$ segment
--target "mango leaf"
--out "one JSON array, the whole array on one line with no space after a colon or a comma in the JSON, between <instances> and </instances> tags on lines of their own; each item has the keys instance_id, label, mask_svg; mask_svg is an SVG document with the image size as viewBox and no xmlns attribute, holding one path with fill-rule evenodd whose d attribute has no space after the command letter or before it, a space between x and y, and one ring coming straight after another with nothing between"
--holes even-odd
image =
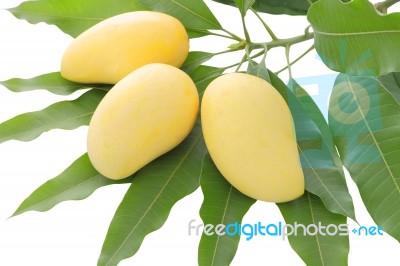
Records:
<instances>
[{"instance_id":1,"label":"mango leaf","mask_svg":"<svg viewBox=\"0 0 400 266\"><path fill-rule=\"evenodd\" d=\"M321 136L323 140L327 146L331 151L332 157L337 167L341 174L341 178L344 179L343 165L341 160L336 150L332 134L328 124L326 120L321 111L317 105L307 92L294 80L290 79L288 84L288 88L294 93L304 109L308 113L310 117L318 127L321 132Z\"/></svg>"},{"instance_id":2,"label":"mango leaf","mask_svg":"<svg viewBox=\"0 0 400 266\"><path fill-rule=\"evenodd\" d=\"M397 46L400 42L400 13L393 13L386 15L378 14L373 4L366 0L354 0L348 3L344 3L339 0L321 0L312 5L308 13L308 19L314 29L316 50L323 61L329 68L339 72L363 76L375 76L388 74L392 72L400 71L400 51Z\"/></svg>"},{"instance_id":3,"label":"mango leaf","mask_svg":"<svg viewBox=\"0 0 400 266\"><path fill-rule=\"evenodd\" d=\"M120 0L116 1L102 0L39 0L24 2L18 6L9 10L15 17L26 20L30 23L34 24L44 22L48 24L55 25L64 32L74 37L78 36L82 32L105 19L119 14L133 11L144 10L144 7L139 4L134 0Z\"/></svg>"},{"instance_id":4,"label":"mango leaf","mask_svg":"<svg viewBox=\"0 0 400 266\"><path fill-rule=\"evenodd\" d=\"M296 200L287 203L277 204L287 224L292 226L292 228L288 227L287 231L292 233L288 238L291 246L308 266L317 266L324 265L326 266L347 265L349 250L349 244L348 229L346 223L346 217L329 211L322 202L320 198L308 192L306 192L303 196ZM304 235L304 228L298 227L296 236L294 227L297 223L307 227L312 234ZM320 233L315 234L316 229L319 225L324 226Z\"/></svg>"},{"instance_id":5,"label":"mango leaf","mask_svg":"<svg viewBox=\"0 0 400 266\"><path fill-rule=\"evenodd\" d=\"M294 93L304 109L310 117L318 127L321 132L321 138L325 143L327 148L331 151L331 155L335 165L337 169L334 174L340 179L345 180L342 161L339 156L334 143L333 137L328 124L318 106L306 91L294 80L290 78L288 86L291 90ZM347 198L351 202L351 198ZM353 219L356 217L352 217Z\"/></svg>"},{"instance_id":6,"label":"mango leaf","mask_svg":"<svg viewBox=\"0 0 400 266\"><path fill-rule=\"evenodd\" d=\"M188 56L185 61L181 68L184 71L188 74L192 73L193 71L203 63L207 61L213 57L215 55L212 53L205 52L199 51L191 51L193 52L189 52Z\"/></svg>"},{"instance_id":7,"label":"mango leaf","mask_svg":"<svg viewBox=\"0 0 400 266\"><path fill-rule=\"evenodd\" d=\"M386 232L400 241L400 178L400 105L386 89L383 85L374 78L349 76L342 74L337 77L330 101L329 112L329 124L335 138L335 143L345 166L357 185L364 203L372 218Z\"/></svg>"},{"instance_id":8,"label":"mango leaf","mask_svg":"<svg viewBox=\"0 0 400 266\"><path fill-rule=\"evenodd\" d=\"M251 7L253 5L256 0L234 0L234 1L236 5L239 9L243 17L244 17L246 13Z\"/></svg>"},{"instance_id":9,"label":"mango leaf","mask_svg":"<svg viewBox=\"0 0 400 266\"><path fill-rule=\"evenodd\" d=\"M354 209L351 196L348 191L341 164L337 165L338 161L334 159L332 141L326 141L326 139L332 138L331 134L325 136L321 130L324 126L321 121L317 122L313 120L309 112L304 108L302 104L296 96L274 73L270 72L271 83L281 94L285 99L288 104L291 111L294 122L301 163L305 177L305 182L306 190L320 197L323 202L329 211L349 217L355 220ZM317 109L312 111L317 113Z\"/></svg>"},{"instance_id":10,"label":"mango leaf","mask_svg":"<svg viewBox=\"0 0 400 266\"><path fill-rule=\"evenodd\" d=\"M98 265L116 265L122 260L132 256L137 252L145 236L161 227L165 222L173 205L178 201L190 194L198 188L202 162L206 151L202 136L200 123L198 122L192 132L184 142L172 151L157 159L138 172L116 212L114 217L111 223L98 261Z\"/></svg>"},{"instance_id":11,"label":"mango leaf","mask_svg":"<svg viewBox=\"0 0 400 266\"><path fill-rule=\"evenodd\" d=\"M21 92L37 90L46 90L52 93L60 95L68 95L82 89L89 89L93 88L108 91L111 87L108 85L103 85L97 84L91 85L75 83L65 79L61 76L60 72L54 72L52 73L44 74L33 78L27 79L14 78L9 80L4 81L0 81L0 84L6 87L11 91L16 92Z\"/></svg>"},{"instance_id":12,"label":"mango leaf","mask_svg":"<svg viewBox=\"0 0 400 266\"><path fill-rule=\"evenodd\" d=\"M395 72L397 73L392 73L382 76L377 77L378 81L388 90L397 101L398 102L400 103L400 72Z\"/></svg>"},{"instance_id":13,"label":"mango leaf","mask_svg":"<svg viewBox=\"0 0 400 266\"><path fill-rule=\"evenodd\" d=\"M84 125L88 125L91 118L96 108L107 92L100 90L90 90L74 100L70 101L64 101L56 103L40 111L21 114L11 119L0 124L0 143L10 140L30 141L38 137L43 133L56 128L68 130L74 129Z\"/></svg>"},{"instance_id":14,"label":"mango leaf","mask_svg":"<svg viewBox=\"0 0 400 266\"><path fill-rule=\"evenodd\" d=\"M39 211L41 212L48 211L56 205L64 201L71 200L81 200L86 198L92 194L97 189L104 186L115 184L130 183L134 176L121 180L112 180L103 176L96 171L92 165L87 154L84 154L70 165L70 166L59 175L45 183L37 189L26 199L25 199L12 216L16 216L28 211Z\"/></svg>"},{"instance_id":15,"label":"mango leaf","mask_svg":"<svg viewBox=\"0 0 400 266\"><path fill-rule=\"evenodd\" d=\"M200 183L204 196L204 200L200 210L200 215L204 224L211 224L215 226L222 224L226 226L236 223L241 223L243 217L256 200L248 197L237 190L228 183L215 166L209 154L204 158ZM237 250L240 238L240 234L230 235L226 234L220 237L214 233L213 235L208 235L203 232L199 246L198 264L206 266L221 265L229 265L233 259ZM225 228L221 231L225 232Z\"/></svg>"},{"instance_id":16,"label":"mango leaf","mask_svg":"<svg viewBox=\"0 0 400 266\"><path fill-rule=\"evenodd\" d=\"M191 73L190 72L190 76L195 83L200 96L201 98L204 92L204 91L209 84L216 78L222 75L224 71L224 69L210 66L204 66L202 65L198 67Z\"/></svg>"},{"instance_id":17,"label":"mango leaf","mask_svg":"<svg viewBox=\"0 0 400 266\"><path fill-rule=\"evenodd\" d=\"M248 65L247 73L261 78L265 80L270 83L271 83L271 78L270 78L268 70L266 66L265 58L264 56L260 63L255 62L253 61L249 62L249 67Z\"/></svg>"},{"instance_id":18,"label":"mango leaf","mask_svg":"<svg viewBox=\"0 0 400 266\"><path fill-rule=\"evenodd\" d=\"M277 14L298 15L306 15L310 5L308 0L292 0L288 1L276 0L256 0L252 6L254 10L271 14ZM228 5L235 6L235 0L212 0L214 1ZM312 2L316 2L318 0L312 0Z\"/></svg>"},{"instance_id":19,"label":"mango leaf","mask_svg":"<svg viewBox=\"0 0 400 266\"><path fill-rule=\"evenodd\" d=\"M288 83L288 88L294 93L304 109L308 113L310 117L318 127L321 130L322 136L327 145L334 149L334 143L331 131L328 124L321 111L310 95L293 79L290 79ZM333 155L338 156L337 152L333 152Z\"/></svg>"},{"instance_id":20,"label":"mango leaf","mask_svg":"<svg viewBox=\"0 0 400 266\"><path fill-rule=\"evenodd\" d=\"M193 0L189 1L185 0L137 0L137 2L150 9L150 10L162 12L173 16L179 19L189 31L200 32L204 32L208 30L221 30L222 28L220 24L216 18L208 7L203 0Z\"/></svg>"}]
</instances>

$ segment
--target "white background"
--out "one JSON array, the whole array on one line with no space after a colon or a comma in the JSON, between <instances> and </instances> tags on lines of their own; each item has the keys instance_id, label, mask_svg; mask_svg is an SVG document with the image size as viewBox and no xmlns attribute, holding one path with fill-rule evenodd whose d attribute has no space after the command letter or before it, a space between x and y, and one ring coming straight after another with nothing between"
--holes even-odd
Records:
<instances>
[{"instance_id":1,"label":"white background","mask_svg":"<svg viewBox=\"0 0 400 266\"><path fill-rule=\"evenodd\" d=\"M118 205L129 185L116 185L99 189L91 196L83 201L65 202L45 213L29 212L13 218L7 219L25 198L40 185L59 174L77 158L85 152L86 126L73 131L54 130L31 142L9 141L0 145L0 265L10 266L17 265L95 265L109 224ZM16 77L25 78L59 70L59 64L63 52L72 39L53 26L44 24L32 25L24 21L18 20L5 10L0 10L0 81ZM188 222L193 219L201 223L198 212L202 202L202 192L198 190L175 205L164 227L146 237L138 253L133 257L123 261L120 265L197 265L197 248L200 237L188 236ZM232 265L305 265L291 249L287 241L270 237L257 237L250 241L242 240ZM351 244L349 265L400 265L400 244L389 236L379 237L350 237ZM78 97L81 93L77 93L70 96L56 96L44 91L13 93L0 86L0 123L20 113L42 109L54 102ZM291 18L287 16L264 16L281 38L300 34L308 24L304 17ZM244 218L244 223L255 223L259 221L270 223L278 222L283 220L276 206L272 204L257 202ZM316 57L316 53L311 53L292 68L294 77L303 77L332 73ZM207 2L225 27L242 36L239 13L234 9L208 1ZM357 217L362 225L375 225L361 202L358 192L352 181L348 178L349 187L355 203ZM216 39L195 40L191 44L192 50L206 49L210 51L224 51L231 41ZM266 41L267 36L253 15L249 15L248 20L254 41ZM276 70L284 66L283 49L277 49L268 55L269 68ZM228 55L219 57L210 63L223 66L239 59L242 55ZM2 0L0 8L4 9L18 5L21 0ZM293 48L293 58L307 48L311 42ZM280 76L285 80L288 76L284 73Z\"/></svg>"}]
</instances>

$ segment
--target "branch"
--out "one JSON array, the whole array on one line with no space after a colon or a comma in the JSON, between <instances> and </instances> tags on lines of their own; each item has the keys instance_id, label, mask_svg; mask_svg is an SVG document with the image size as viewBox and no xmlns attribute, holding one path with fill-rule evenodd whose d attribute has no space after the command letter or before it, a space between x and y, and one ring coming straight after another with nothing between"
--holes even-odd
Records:
<instances>
[{"instance_id":1,"label":"branch","mask_svg":"<svg viewBox=\"0 0 400 266\"><path fill-rule=\"evenodd\" d=\"M266 44L269 49L276 47L284 47L289 46L302 42L309 40L314 38L314 34L315 33L306 31L304 35L301 35L294 37L286 39L280 39L274 40L270 42L262 43L257 43L253 44L253 48L261 48L265 47Z\"/></svg>"}]
</instances>

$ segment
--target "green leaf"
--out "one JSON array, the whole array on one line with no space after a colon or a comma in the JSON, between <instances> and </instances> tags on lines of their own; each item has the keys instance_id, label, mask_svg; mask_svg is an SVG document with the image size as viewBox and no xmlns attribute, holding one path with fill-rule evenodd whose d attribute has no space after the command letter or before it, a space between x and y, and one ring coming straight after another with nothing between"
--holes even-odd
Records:
<instances>
[{"instance_id":1,"label":"green leaf","mask_svg":"<svg viewBox=\"0 0 400 266\"><path fill-rule=\"evenodd\" d=\"M330 68L339 72L363 76L373 76L384 75L393 72L400 71L400 51L397 46L400 42L400 13L394 13L386 15L378 14L372 3L367 0L354 0L348 3L344 3L339 0L320 0L311 7L308 13L308 19L314 29L316 50L325 64Z\"/></svg>"},{"instance_id":2,"label":"green leaf","mask_svg":"<svg viewBox=\"0 0 400 266\"><path fill-rule=\"evenodd\" d=\"M202 65L198 67L191 73L190 72L190 76L195 83L200 96L201 98L207 86L216 78L222 75L224 71L224 69L210 66L204 66Z\"/></svg>"},{"instance_id":3,"label":"green leaf","mask_svg":"<svg viewBox=\"0 0 400 266\"><path fill-rule=\"evenodd\" d=\"M239 9L243 17L246 13L251 7L254 3L257 0L234 0L234 1L236 5Z\"/></svg>"},{"instance_id":4,"label":"green leaf","mask_svg":"<svg viewBox=\"0 0 400 266\"><path fill-rule=\"evenodd\" d=\"M130 183L134 176L121 180L112 180L103 176L96 171L92 165L87 154L86 153L74 162L64 171L61 174L45 183L37 189L26 199L25 199L12 216L16 216L28 211L39 211L41 212L48 211L56 205L64 201L73 200L81 200L86 198L92 194L97 189L104 186L115 184Z\"/></svg>"},{"instance_id":5,"label":"green leaf","mask_svg":"<svg viewBox=\"0 0 400 266\"><path fill-rule=\"evenodd\" d=\"M328 139L332 138L332 134L325 135L323 129L327 123L321 120L313 120L312 117L320 110L308 107L308 110L303 106L305 101L301 102L298 98L274 73L270 72L271 83L281 94L285 99L289 106L294 122L301 164L304 172L306 190L320 197L327 208L332 212L344 215L355 220L354 209L351 196L350 196L344 176L342 166L334 156L334 149L331 144L333 141Z\"/></svg>"},{"instance_id":6,"label":"green leaf","mask_svg":"<svg viewBox=\"0 0 400 266\"><path fill-rule=\"evenodd\" d=\"M346 217L341 215L332 213L325 207L320 198L308 192L306 192L303 196L296 200L287 203L277 204L287 224L293 226L301 224L307 227L310 225L310 233L315 231L314 225L318 226L320 224L325 227L329 226L328 231L327 228L323 229L322 234L308 235L304 235L304 228L298 227L297 235L292 234L288 236L289 241L291 246L308 266L318 266L323 265L327 266L348 265L349 244L348 229L346 223ZM338 230L336 235L330 235L326 232L333 233ZM345 235L338 235L342 233ZM287 230L291 230L289 227Z\"/></svg>"},{"instance_id":7,"label":"green leaf","mask_svg":"<svg viewBox=\"0 0 400 266\"><path fill-rule=\"evenodd\" d=\"M190 194L198 188L202 162L206 151L202 136L200 123L198 122L192 132L184 142L172 151L157 159L138 172L125 196L117 210L111 223L99 258L98 265L116 265L122 260L132 256L137 252L145 236L161 227L165 222L173 205L178 201Z\"/></svg>"},{"instance_id":8,"label":"green leaf","mask_svg":"<svg viewBox=\"0 0 400 266\"><path fill-rule=\"evenodd\" d=\"M44 22L48 24L55 25L64 32L74 37L78 36L82 32L105 19L122 13L133 11L144 10L143 6L139 5L136 0L120 0L116 1L102 0L38 0L24 2L18 6L9 10L15 17L26 20L33 24Z\"/></svg>"},{"instance_id":9,"label":"green leaf","mask_svg":"<svg viewBox=\"0 0 400 266\"><path fill-rule=\"evenodd\" d=\"M212 53L205 52L199 51L193 51L189 53L188 56L185 61L181 68L184 71L188 74L190 74L203 63L207 61L213 57L215 55Z\"/></svg>"},{"instance_id":10,"label":"green leaf","mask_svg":"<svg viewBox=\"0 0 400 266\"><path fill-rule=\"evenodd\" d=\"M65 79L61 76L60 72L50 73L41 75L33 78L27 79L14 78L9 80L4 81L0 81L0 84L6 87L11 91L16 92L21 92L37 90L46 90L52 93L60 95L68 95L73 93L78 90L95 88L107 91L110 89L110 86L97 84L95 85L91 85L75 83Z\"/></svg>"},{"instance_id":11,"label":"green leaf","mask_svg":"<svg viewBox=\"0 0 400 266\"><path fill-rule=\"evenodd\" d=\"M384 231L400 241L400 177L400 105L379 81L374 78L348 76L343 74L337 77L330 101L329 112L329 124L335 138L335 143L345 166L358 187L365 206L376 223L382 227Z\"/></svg>"},{"instance_id":12,"label":"green leaf","mask_svg":"<svg viewBox=\"0 0 400 266\"><path fill-rule=\"evenodd\" d=\"M75 100L58 102L40 111L21 114L11 119L0 124L0 143L10 140L29 141L38 137L43 133L56 128L68 130L74 129L84 125L88 125L91 118L95 110L102 99L105 96L106 92L101 90L90 90Z\"/></svg>"},{"instance_id":13,"label":"green leaf","mask_svg":"<svg viewBox=\"0 0 400 266\"><path fill-rule=\"evenodd\" d=\"M378 79L382 84L392 95L397 101L398 102L400 103L400 72L395 72L397 73L391 73L383 76L379 76Z\"/></svg>"},{"instance_id":14,"label":"green leaf","mask_svg":"<svg viewBox=\"0 0 400 266\"><path fill-rule=\"evenodd\" d=\"M221 30L222 28L218 21L203 0L189 0L191 1L183 0L136 0L141 4L154 11L162 12L173 16L180 20L183 24L189 31L200 32L204 32L208 30Z\"/></svg>"},{"instance_id":15,"label":"green leaf","mask_svg":"<svg viewBox=\"0 0 400 266\"><path fill-rule=\"evenodd\" d=\"M258 63L254 61L250 61L249 64L247 71L247 73L261 78L265 80L270 83L271 83L271 79L269 75L268 68L267 70L265 59L266 59L265 57L260 61L262 62Z\"/></svg>"},{"instance_id":16,"label":"green leaf","mask_svg":"<svg viewBox=\"0 0 400 266\"><path fill-rule=\"evenodd\" d=\"M256 200L248 197L243 194L230 185L220 173L214 164L208 153L204 159L200 183L204 196L204 200L200 210L200 215L203 221L204 225L209 224L216 226L220 224L227 226L234 223L241 223L243 217ZM236 234L232 236L227 234L220 236L214 234L209 236L203 232L200 242L199 247L198 263L202 266L225 265L229 265L233 259L237 250L240 239L240 235Z\"/></svg>"},{"instance_id":17,"label":"green leaf","mask_svg":"<svg viewBox=\"0 0 400 266\"><path fill-rule=\"evenodd\" d=\"M294 80L290 78L288 88L294 93L304 109L310 117L318 127L321 132L321 136L323 140L327 146L331 151L332 156L336 166L341 173L341 178L344 179L343 165L341 160L336 150L332 134L328 124L323 115L321 111L317 105L307 92Z\"/></svg>"},{"instance_id":18,"label":"green leaf","mask_svg":"<svg viewBox=\"0 0 400 266\"><path fill-rule=\"evenodd\" d=\"M293 79L289 79L288 88L294 93L304 109L309 115L310 117L319 128L324 139L328 146L332 147L334 150L334 143L331 131L328 124L321 111L310 95ZM338 156L337 152L333 152L334 155Z\"/></svg>"},{"instance_id":19,"label":"green leaf","mask_svg":"<svg viewBox=\"0 0 400 266\"><path fill-rule=\"evenodd\" d=\"M276 14L299 15L306 15L308 10L310 6L308 0L292 0L288 1L276 0L256 0L252 6L254 10L271 14ZM235 6L235 0L212 0L214 1L233 6ZM241 2L243 1L250 2L252 1L238 0ZM312 2L316 2L318 0L312 0Z\"/></svg>"}]
</instances>

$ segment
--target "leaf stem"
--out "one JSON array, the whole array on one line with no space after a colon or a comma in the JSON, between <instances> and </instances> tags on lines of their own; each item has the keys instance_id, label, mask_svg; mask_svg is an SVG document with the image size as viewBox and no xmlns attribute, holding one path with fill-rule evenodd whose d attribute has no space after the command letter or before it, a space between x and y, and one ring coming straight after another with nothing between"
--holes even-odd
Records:
<instances>
[{"instance_id":1,"label":"leaf stem","mask_svg":"<svg viewBox=\"0 0 400 266\"><path fill-rule=\"evenodd\" d=\"M238 40L236 39L231 36L218 33L210 31L207 31L197 30L195 31L201 33L205 33L207 34L216 36L226 38L233 40Z\"/></svg>"},{"instance_id":2,"label":"leaf stem","mask_svg":"<svg viewBox=\"0 0 400 266\"><path fill-rule=\"evenodd\" d=\"M239 63L226 67L225 69L235 66L237 66L235 70L235 72L238 72L243 63L246 61L247 57L245 54L242 58L242 59Z\"/></svg>"},{"instance_id":3,"label":"leaf stem","mask_svg":"<svg viewBox=\"0 0 400 266\"><path fill-rule=\"evenodd\" d=\"M387 12L388 8L389 8L398 2L400 2L400 0L387 0L385 1L376 3L375 6L375 8L383 14L387 14Z\"/></svg>"},{"instance_id":4,"label":"leaf stem","mask_svg":"<svg viewBox=\"0 0 400 266\"><path fill-rule=\"evenodd\" d=\"M241 15L241 19L243 27L243 29L245 36L246 42L249 43L251 42L249 33L248 32L245 20L245 15Z\"/></svg>"},{"instance_id":5,"label":"leaf stem","mask_svg":"<svg viewBox=\"0 0 400 266\"><path fill-rule=\"evenodd\" d=\"M290 64L291 66L298 62L300 60L311 51L314 49L314 44L310 47L303 53L293 61ZM276 72L274 73L277 75L288 68L288 66L286 66Z\"/></svg>"},{"instance_id":6,"label":"leaf stem","mask_svg":"<svg viewBox=\"0 0 400 266\"><path fill-rule=\"evenodd\" d=\"M234 39L240 42L243 41L244 41L244 40L235 34L225 29L222 29L222 31L223 31L229 35Z\"/></svg>"},{"instance_id":7,"label":"leaf stem","mask_svg":"<svg viewBox=\"0 0 400 266\"><path fill-rule=\"evenodd\" d=\"M218 52L212 53L212 57L215 56L223 54L233 52L237 50L229 49L227 50L226 50Z\"/></svg>"},{"instance_id":8,"label":"leaf stem","mask_svg":"<svg viewBox=\"0 0 400 266\"><path fill-rule=\"evenodd\" d=\"M245 53L247 54L245 54L249 63L252 68L253 66L253 64L251 58L251 54L250 56L251 52L251 49L249 45L246 45L245 49Z\"/></svg>"},{"instance_id":9,"label":"leaf stem","mask_svg":"<svg viewBox=\"0 0 400 266\"><path fill-rule=\"evenodd\" d=\"M262 62L266 63L265 62L267 53L268 49L268 48L267 44L264 44L264 52L263 57L261 61Z\"/></svg>"},{"instance_id":10,"label":"leaf stem","mask_svg":"<svg viewBox=\"0 0 400 266\"><path fill-rule=\"evenodd\" d=\"M307 1L311 7L312 3L313 4L312 0L307 0Z\"/></svg>"},{"instance_id":11,"label":"leaf stem","mask_svg":"<svg viewBox=\"0 0 400 266\"><path fill-rule=\"evenodd\" d=\"M266 56L266 50L264 49L254 55L249 58L254 59L260 56Z\"/></svg>"},{"instance_id":12,"label":"leaf stem","mask_svg":"<svg viewBox=\"0 0 400 266\"><path fill-rule=\"evenodd\" d=\"M257 11L252 8L251 9L251 10L256 16L260 21L270 36L273 40L278 40L277 36L275 34L272 30L261 17Z\"/></svg>"},{"instance_id":13,"label":"leaf stem","mask_svg":"<svg viewBox=\"0 0 400 266\"><path fill-rule=\"evenodd\" d=\"M285 53L287 64L287 66L289 74L289 78L292 79L292 73L290 59L290 46L289 44L285 46Z\"/></svg>"},{"instance_id":14,"label":"leaf stem","mask_svg":"<svg viewBox=\"0 0 400 266\"><path fill-rule=\"evenodd\" d=\"M223 68L224 70L234 67L238 66L236 70L234 71L237 72L238 72L243 63L248 59L246 54L245 54L242 59L241 62L237 63L224 67ZM265 54L265 50L263 50L254 55L249 58L253 59Z\"/></svg>"}]
</instances>

